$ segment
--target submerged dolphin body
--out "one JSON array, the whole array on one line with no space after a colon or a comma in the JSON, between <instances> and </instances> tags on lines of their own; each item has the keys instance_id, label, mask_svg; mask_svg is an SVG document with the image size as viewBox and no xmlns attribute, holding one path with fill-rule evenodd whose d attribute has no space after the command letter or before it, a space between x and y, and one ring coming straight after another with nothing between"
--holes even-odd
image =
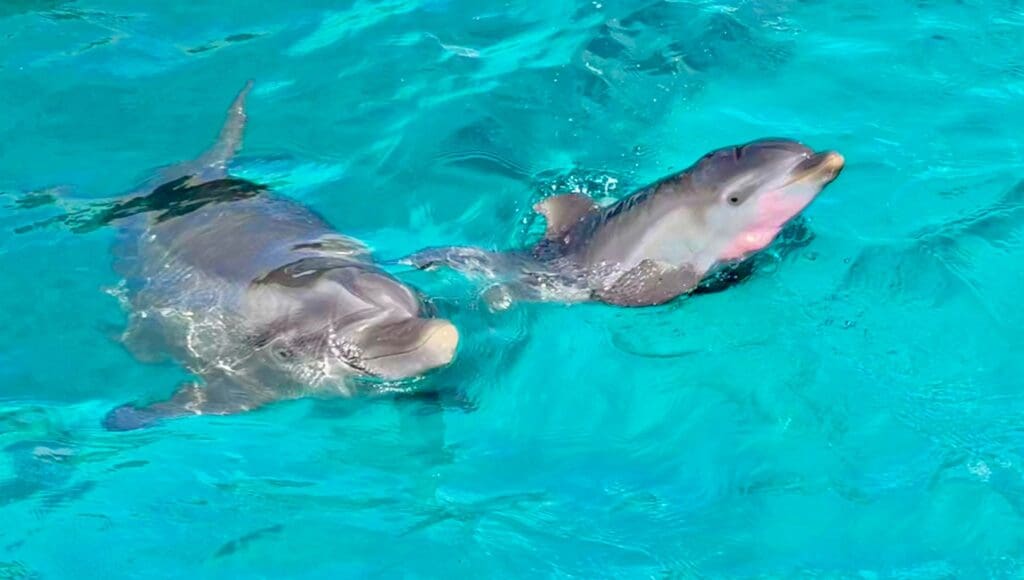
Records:
<instances>
[{"instance_id":1,"label":"submerged dolphin body","mask_svg":"<svg viewBox=\"0 0 1024 580\"><path fill-rule=\"evenodd\" d=\"M623 306L654 306L698 290L702 282L724 267L743 262L773 241L785 225L802 211L843 170L844 158L836 152L817 153L794 140L764 139L713 151L682 172L666 178L608 207L599 207L592 199L580 194L557 195L541 201L533 208L547 219L545 238L526 251L490 252L470 247L428 248L401 261L422 269L443 265L496 282L488 292L491 304L501 308L514 299L572 302L594 301Z\"/></svg>"},{"instance_id":2,"label":"submerged dolphin body","mask_svg":"<svg viewBox=\"0 0 1024 580\"><path fill-rule=\"evenodd\" d=\"M245 117L244 102L251 83L236 97L216 146L194 163L175 168L164 177L168 181L151 192L119 202L98 217L121 225L118 269L125 277L125 301L132 312L124 340L133 351L169 353L201 379L200 384L187 384L166 401L143 406L126 405L113 410L104 421L108 429L123 430L142 427L162 418L194 414L228 414L248 410L272 401L317 393L350 395L355 377L409 378L451 362L458 342L458 332L450 322L432 317L427 304L411 289L373 264L365 247L337 233L314 212L248 181L227 177L226 166L240 146Z\"/></svg>"}]
</instances>

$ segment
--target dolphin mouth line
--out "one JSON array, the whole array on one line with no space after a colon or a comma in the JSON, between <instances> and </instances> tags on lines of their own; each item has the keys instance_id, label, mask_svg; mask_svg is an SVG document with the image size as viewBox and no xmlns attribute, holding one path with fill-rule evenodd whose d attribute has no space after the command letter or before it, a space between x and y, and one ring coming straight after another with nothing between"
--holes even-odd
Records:
<instances>
[{"instance_id":1,"label":"dolphin mouth line","mask_svg":"<svg viewBox=\"0 0 1024 580\"><path fill-rule=\"evenodd\" d=\"M388 381L402 381L416 377L392 377L378 369L373 368L375 362L406 355L413 353L422 348L437 334L443 332L452 332L453 326L439 325L425 335L416 343L403 350L374 356L361 356L354 358L339 357L340 362L358 375L362 375L361 379L378 379ZM456 330L455 338L450 340L458 341L458 335Z\"/></svg>"},{"instance_id":2,"label":"dolphin mouth line","mask_svg":"<svg viewBox=\"0 0 1024 580\"><path fill-rule=\"evenodd\" d=\"M782 187L787 187L795 183L824 175L828 175L827 179L822 180L827 183L835 179L843 169L845 164L845 160L843 156L837 152L831 151L825 151L827 152L817 153L799 163L792 174L792 177Z\"/></svg>"},{"instance_id":3,"label":"dolphin mouth line","mask_svg":"<svg viewBox=\"0 0 1024 580\"><path fill-rule=\"evenodd\" d=\"M364 357L363 360L368 362L382 359L394 356L399 356L411 353L421 348L437 333L447 328L443 326L439 326L425 335L421 340L412 346L405 350L388 353L370 357Z\"/></svg>"},{"instance_id":4,"label":"dolphin mouth line","mask_svg":"<svg viewBox=\"0 0 1024 580\"><path fill-rule=\"evenodd\" d=\"M454 331L454 327L450 323L447 325L438 325L429 332L424 335L422 339L405 350L383 354L372 357L366 357L361 360L367 373L373 376L391 380L395 378L389 378L383 373L369 369L370 364L374 362L388 359L394 357L398 357L410 354L419 350L429 343L436 336L441 333L449 334L445 338L447 342L458 340L458 335L456 330L454 338L449 335Z\"/></svg>"}]
</instances>

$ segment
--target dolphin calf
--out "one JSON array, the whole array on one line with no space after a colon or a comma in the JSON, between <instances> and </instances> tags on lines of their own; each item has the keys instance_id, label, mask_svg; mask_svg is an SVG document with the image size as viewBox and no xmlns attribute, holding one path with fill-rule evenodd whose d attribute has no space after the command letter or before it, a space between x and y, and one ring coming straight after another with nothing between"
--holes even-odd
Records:
<instances>
[{"instance_id":1,"label":"dolphin calf","mask_svg":"<svg viewBox=\"0 0 1024 580\"><path fill-rule=\"evenodd\" d=\"M163 175L166 182L147 193L126 199L105 210L97 220L120 225L117 269L125 278L124 300L131 312L124 340L135 353L167 353L183 363L200 380L183 386L167 400L146 405L125 405L112 410L103 421L108 430L126 430L142 427L164 418L187 415L238 413L274 401L316 393L350 395L357 389L357 378L408 379L451 362L460 337L451 322L433 317L430 306L418 293L374 265L365 246L336 232L316 213L249 181L228 177L227 165L239 148L246 118L245 102L250 82L232 104L218 142L197 161L176 167Z\"/></svg>"},{"instance_id":2,"label":"dolphin calf","mask_svg":"<svg viewBox=\"0 0 1024 580\"><path fill-rule=\"evenodd\" d=\"M642 189L608 207L600 207L590 198L580 194L564 194L547 198L533 206L547 221L545 236L530 249L506 252L492 252L470 247L428 248L400 261L424 270L443 265L493 283L485 295L495 308L506 308L513 299L572 302L594 301L632 307L659 305L699 289L702 282L722 269L741 263L770 244L788 222L800 213L843 170L844 158L834 151L817 152L796 141L784 139L763 139L712 151L685 170Z\"/></svg>"}]
</instances>

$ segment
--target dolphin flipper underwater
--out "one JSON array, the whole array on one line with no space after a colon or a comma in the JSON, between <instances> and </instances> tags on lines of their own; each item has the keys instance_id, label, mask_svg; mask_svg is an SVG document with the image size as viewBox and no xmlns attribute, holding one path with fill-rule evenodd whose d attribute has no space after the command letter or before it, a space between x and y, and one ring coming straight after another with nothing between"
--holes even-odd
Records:
<instances>
[{"instance_id":1,"label":"dolphin flipper underwater","mask_svg":"<svg viewBox=\"0 0 1024 580\"><path fill-rule=\"evenodd\" d=\"M196 161L172 168L161 177L167 181L144 195L123 200L84 221L88 225L113 224L119 227L117 271L125 277L124 301L131 311L126 336L129 348L158 348L184 364L199 380L180 387L169 399L146 405L125 405L110 411L103 423L110 430L136 429L173 416L240 413L277 400L319 394L348 396L376 380L392 381L414 377L451 362L460 337L452 323L435 317L427 300L373 263L365 246L338 233L313 211L249 181L228 177L227 166L241 146L246 117L245 102L251 87L249 82L233 102L217 143Z\"/></svg>"},{"instance_id":2,"label":"dolphin flipper underwater","mask_svg":"<svg viewBox=\"0 0 1024 580\"><path fill-rule=\"evenodd\" d=\"M444 266L492 284L484 295L493 307L504 308L516 300L571 302L595 301L613 305L634 307L660 305L687 294L714 292L751 274L751 258L772 243L816 196L839 175L844 165L843 156L831 151L817 153L802 144L788 139L762 139L738 146L725 147L709 153L686 170L663 179L607 207L598 206L591 198L580 194L555 195L536 204L533 209L547 220L545 237L529 249L496 253L472 247L429 248L400 260L421 270Z\"/></svg>"}]
</instances>

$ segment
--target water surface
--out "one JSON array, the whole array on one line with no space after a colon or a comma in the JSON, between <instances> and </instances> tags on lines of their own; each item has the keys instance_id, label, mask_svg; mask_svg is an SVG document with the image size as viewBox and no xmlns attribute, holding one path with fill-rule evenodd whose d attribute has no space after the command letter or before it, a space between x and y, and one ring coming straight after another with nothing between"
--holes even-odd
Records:
<instances>
[{"instance_id":1,"label":"water surface","mask_svg":"<svg viewBox=\"0 0 1024 580\"><path fill-rule=\"evenodd\" d=\"M659 578L785 576L937 578L1018 576L1024 563L1024 407L1020 291L1024 284L1024 6L1020 2L743 0L543 2L444 0L171 3L106 0L9 0L0 4L0 512L0 577L604 577ZM641 311L597 306L523 305L501 314L487 311L473 285L444 274L403 273L460 326L464 339L456 364L430 378L428 386L462 395L470 404L435 407L414 401L302 400L235 417L188 419L133 433L105 433L99 420L115 404L166 397L188 375L172 362L144 365L116 341L124 326L106 228L79 234L59 225L17 234L15 229L72 207L128 192L162 166L193 157L210 145L230 99L249 77L256 79L245 149L232 170L304 202L388 260L430 245L469 244L495 249L528 243L542 227L529 208L544 195L573 190L613 199L683 167L712 148L765 136L788 136L845 154L847 170L806 212L810 244L765 262L751 280L730 290Z\"/></svg>"}]
</instances>

